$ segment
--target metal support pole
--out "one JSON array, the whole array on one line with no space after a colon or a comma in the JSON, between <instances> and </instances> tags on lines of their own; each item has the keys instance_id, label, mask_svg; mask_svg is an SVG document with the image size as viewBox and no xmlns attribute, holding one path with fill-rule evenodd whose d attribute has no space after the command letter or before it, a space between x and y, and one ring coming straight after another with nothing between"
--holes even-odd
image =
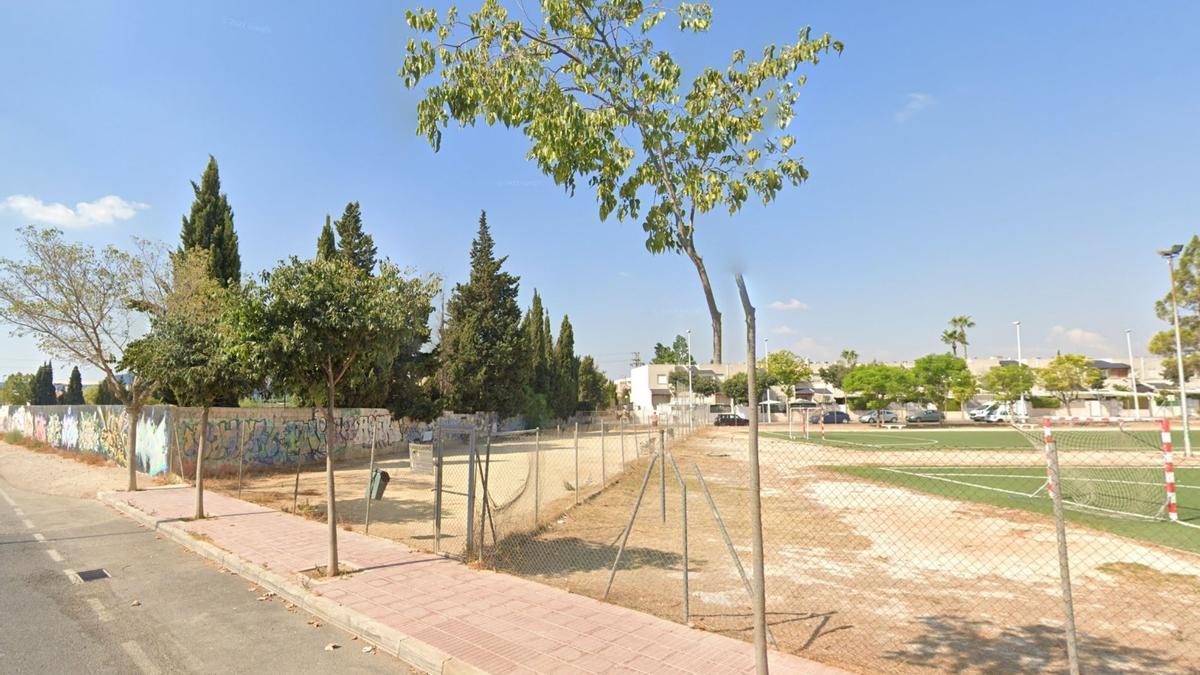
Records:
<instances>
[{"instance_id":1,"label":"metal support pole","mask_svg":"<svg viewBox=\"0 0 1200 675\"><path fill-rule=\"evenodd\" d=\"M623 473L626 461L625 450L625 443L624 438L625 424L623 420L619 424L619 438L621 462L621 473Z\"/></svg>"},{"instance_id":2,"label":"metal support pole","mask_svg":"<svg viewBox=\"0 0 1200 675\"><path fill-rule=\"evenodd\" d=\"M660 494L661 520L662 524L666 524L666 494L665 490L666 478L665 439L665 430L659 429L659 455L664 458L660 464Z\"/></svg>"},{"instance_id":3,"label":"metal support pole","mask_svg":"<svg viewBox=\"0 0 1200 675\"><path fill-rule=\"evenodd\" d=\"M574 458L574 483L575 505L580 504L579 497L579 426L577 421L574 426L573 436Z\"/></svg>"},{"instance_id":4,"label":"metal support pole","mask_svg":"<svg viewBox=\"0 0 1200 675\"><path fill-rule=\"evenodd\" d=\"M443 469L444 435L440 427L435 427L433 442L433 451L435 467L435 486L434 491L435 497L434 520L434 553L440 553L440 546L443 494Z\"/></svg>"},{"instance_id":5,"label":"metal support pole","mask_svg":"<svg viewBox=\"0 0 1200 675\"><path fill-rule=\"evenodd\" d=\"M1066 622L1065 626L1068 662L1071 675L1080 675L1077 648L1077 640L1066 535L1064 511L1060 487L1058 454L1051 433L1050 421L1047 417L1044 429L1046 458L1050 476L1048 489L1052 497L1058 552L1061 590Z\"/></svg>"},{"instance_id":6,"label":"metal support pole","mask_svg":"<svg viewBox=\"0 0 1200 675\"><path fill-rule=\"evenodd\" d=\"M1133 399L1135 411L1135 418L1140 419L1141 415L1139 396L1133 354L1131 336L1131 330L1126 329L1125 332L1129 362L1129 371L1131 386L1133 393Z\"/></svg>"},{"instance_id":7,"label":"metal support pole","mask_svg":"<svg viewBox=\"0 0 1200 675\"><path fill-rule=\"evenodd\" d=\"M473 543L474 539L473 535L476 480L476 431L471 430L468 452L468 469L466 525L466 548L464 553L465 561L470 562L474 556Z\"/></svg>"},{"instance_id":8,"label":"metal support pole","mask_svg":"<svg viewBox=\"0 0 1200 675\"><path fill-rule=\"evenodd\" d=\"M765 591L761 502L761 489L758 448L759 417L758 412L756 364L755 355L756 331L755 310L750 301L742 276L738 273L736 280L745 314L747 337L747 382L750 413L748 450L750 481L750 515L752 534L752 546L754 638L756 673L766 675L768 671L766 629Z\"/></svg>"},{"instance_id":9,"label":"metal support pole","mask_svg":"<svg viewBox=\"0 0 1200 675\"><path fill-rule=\"evenodd\" d=\"M600 429L601 433L600 440L601 467L602 473L602 488L606 487L607 483L606 474L606 459L605 436L606 434L605 423L601 421Z\"/></svg>"},{"instance_id":10,"label":"metal support pole","mask_svg":"<svg viewBox=\"0 0 1200 675\"><path fill-rule=\"evenodd\" d=\"M237 421L238 427L238 443L239 453L238 476L238 485L237 496L239 500L242 492L243 476L244 452L245 454L243 435L243 419L239 417Z\"/></svg>"},{"instance_id":11,"label":"metal support pole","mask_svg":"<svg viewBox=\"0 0 1200 675\"><path fill-rule=\"evenodd\" d=\"M370 515L372 496L372 485L375 469L376 436L375 419L371 416L371 430L370 461L367 484L367 492L365 512L364 534L369 534Z\"/></svg>"},{"instance_id":12,"label":"metal support pole","mask_svg":"<svg viewBox=\"0 0 1200 675\"><path fill-rule=\"evenodd\" d=\"M658 460L658 456L652 456L650 464L648 466L641 485L638 496L629 520L623 533L621 543L615 558L606 587L605 592L602 599L606 601L612 586L619 563L624 551L643 498L655 464Z\"/></svg>"},{"instance_id":13,"label":"metal support pole","mask_svg":"<svg viewBox=\"0 0 1200 675\"><path fill-rule=\"evenodd\" d=\"M1182 348L1180 323L1176 293L1176 287L1174 273L1173 256L1168 256L1167 261L1170 275L1171 289L1171 299L1175 338L1175 350L1178 382L1180 398L1185 457L1192 457L1192 451L1190 435L1189 414L1187 399L1186 375L1184 363L1185 355Z\"/></svg>"},{"instance_id":14,"label":"metal support pole","mask_svg":"<svg viewBox=\"0 0 1200 675\"><path fill-rule=\"evenodd\" d=\"M540 457L541 453L540 444L540 427L535 432L534 474L534 524L536 528L540 521L539 515L540 505Z\"/></svg>"},{"instance_id":15,"label":"metal support pole","mask_svg":"<svg viewBox=\"0 0 1200 675\"><path fill-rule=\"evenodd\" d=\"M672 453L666 455L670 461L672 469L679 483L681 492L681 522L682 582L682 593L683 621L685 625L690 621L689 561L688 540L687 497L687 486Z\"/></svg>"}]
</instances>

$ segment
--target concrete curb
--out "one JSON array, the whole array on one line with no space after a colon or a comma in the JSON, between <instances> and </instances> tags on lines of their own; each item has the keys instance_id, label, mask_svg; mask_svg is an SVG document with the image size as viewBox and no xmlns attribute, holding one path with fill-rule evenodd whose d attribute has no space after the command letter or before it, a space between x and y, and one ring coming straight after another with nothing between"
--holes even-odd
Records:
<instances>
[{"instance_id":1,"label":"concrete curb","mask_svg":"<svg viewBox=\"0 0 1200 675\"><path fill-rule=\"evenodd\" d=\"M287 576L269 570L208 542L195 538L187 531L185 522L174 519L162 520L137 508L120 498L119 493L103 491L97 494L97 499L137 522L165 535L183 547L215 562L320 618L325 622L357 635L367 642L412 666L436 675L487 675L485 671L448 654L442 650L377 621L350 610L333 601L315 594Z\"/></svg>"}]
</instances>

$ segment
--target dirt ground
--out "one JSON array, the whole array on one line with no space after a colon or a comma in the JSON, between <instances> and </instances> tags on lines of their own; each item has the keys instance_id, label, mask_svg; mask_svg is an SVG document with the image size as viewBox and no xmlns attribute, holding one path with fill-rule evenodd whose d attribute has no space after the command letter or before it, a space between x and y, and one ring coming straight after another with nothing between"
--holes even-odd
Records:
<instances>
[{"instance_id":1,"label":"dirt ground","mask_svg":"<svg viewBox=\"0 0 1200 675\"><path fill-rule=\"evenodd\" d=\"M19 488L54 495L93 499L100 490L123 490L128 486L128 469L94 455L94 461L87 462L65 457L50 451L41 452L22 447L0 442L0 471L10 483ZM138 472L137 479L140 485L155 485L163 482Z\"/></svg>"}]
</instances>

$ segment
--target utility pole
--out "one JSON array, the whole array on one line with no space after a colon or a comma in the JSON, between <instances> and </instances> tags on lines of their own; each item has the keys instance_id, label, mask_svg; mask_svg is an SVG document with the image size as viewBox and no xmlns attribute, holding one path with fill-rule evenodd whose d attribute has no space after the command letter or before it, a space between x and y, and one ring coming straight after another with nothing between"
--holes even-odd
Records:
<instances>
[{"instance_id":1,"label":"utility pole","mask_svg":"<svg viewBox=\"0 0 1200 675\"><path fill-rule=\"evenodd\" d=\"M1021 338L1021 323L1019 320L1011 322L1016 328L1017 350L1017 362L1018 366L1024 366L1022 355ZM1020 406L1019 417L1026 417L1026 408L1024 391L1022 392L1020 398Z\"/></svg>"},{"instance_id":2,"label":"utility pole","mask_svg":"<svg viewBox=\"0 0 1200 675\"><path fill-rule=\"evenodd\" d=\"M1185 452L1185 457L1191 457L1192 453L1191 446L1189 424L1189 414L1187 401L1186 380L1178 307L1176 292L1173 261L1183 251L1183 246L1177 244L1168 249L1158 251L1159 255L1166 259L1169 270L1171 301L1173 314L1176 350L1177 372L1180 396L1181 410Z\"/></svg>"},{"instance_id":3,"label":"utility pole","mask_svg":"<svg viewBox=\"0 0 1200 675\"><path fill-rule=\"evenodd\" d=\"M636 368L644 365L640 355L640 351L635 351L631 353L633 357L631 363L631 367Z\"/></svg>"}]
</instances>

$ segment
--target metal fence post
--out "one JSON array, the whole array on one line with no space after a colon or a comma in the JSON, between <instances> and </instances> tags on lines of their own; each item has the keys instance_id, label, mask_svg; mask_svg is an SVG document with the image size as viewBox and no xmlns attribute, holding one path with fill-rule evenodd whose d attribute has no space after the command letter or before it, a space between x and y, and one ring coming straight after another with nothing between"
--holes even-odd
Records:
<instances>
[{"instance_id":1,"label":"metal fence post","mask_svg":"<svg viewBox=\"0 0 1200 675\"><path fill-rule=\"evenodd\" d=\"M662 525L666 523L666 493L665 489L666 479L665 438L665 430L659 429L659 455L662 460L660 463L660 496L661 518Z\"/></svg>"},{"instance_id":2,"label":"metal fence post","mask_svg":"<svg viewBox=\"0 0 1200 675\"><path fill-rule=\"evenodd\" d=\"M473 554L473 529L474 519L476 464L476 431L472 429L469 436L467 486L466 537L465 561L470 562Z\"/></svg>"},{"instance_id":3,"label":"metal fence post","mask_svg":"<svg viewBox=\"0 0 1200 675\"><path fill-rule=\"evenodd\" d=\"M440 426L435 426L433 440L433 450L435 469L435 487L434 491L435 497L434 520L434 553L440 553L440 544L443 494L443 457L444 435Z\"/></svg>"},{"instance_id":4,"label":"metal fence post","mask_svg":"<svg viewBox=\"0 0 1200 675\"><path fill-rule=\"evenodd\" d=\"M1052 435L1050 417L1044 419L1044 432L1045 454L1049 476L1048 491L1052 497L1053 513L1055 522L1062 600L1064 605L1066 641L1069 671L1073 675L1079 675L1080 671L1077 649L1077 638L1068 555L1063 503L1060 486L1060 470L1057 450Z\"/></svg>"},{"instance_id":5,"label":"metal fence post","mask_svg":"<svg viewBox=\"0 0 1200 675\"><path fill-rule=\"evenodd\" d=\"M601 469L602 471L602 488L607 486L606 473L606 458L605 435L605 423L601 420L600 429L601 434L600 439Z\"/></svg>"},{"instance_id":6,"label":"metal fence post","mask_svg":"<svg viewBox=\"0 0 1200 675\"><path fill-rule=\"evenodd\" d=\"M575 503L577 506L579 503L579 433L579 425L577 421L574 426L573 444L574 446L574 473L575 479L574 483Z\"/></svg>"},{"instance_id":7,"label":"metal fence post","mask_svg":"<svg viewBox=\"0 0 1200 675\"><path fill-rule=\"evenodd\" d=\"M238 443L239 453L238 476L238 485L237 496L239 500L242 492L243 478L244 450L243 429L243 419L239 417L237 421L238 427Z\"/></svg>"},{"instance_id":8,"label":"metal fence post","mask_svg":"<svg viewBox=\"0 0 1200 675\"><path fill-rule=\"evenodd\" d=\"M619 422L619 438L621 462L621 473L623 473L626 464L624 435L625 427L624 419Z\"/></svg>"},{"instance_id":9,"label":"metal fence post","mask_svg":"<svg viewBox=\"0 0 1200 675\"><path fill-rule=\"evenodd\" d=\"M540 521L539 515L540 505L540 427L535 432L534 472L534 524L536 528Z\"/></svg>"},{"instance_id":10,"label":"metal fence post","mask_svg":"<svg viewBox=\"0 0 1200 675\"><path fill-rule=\"evenodd\" d=\"M376 438L376 434L375 421L374 417L370 417L371 422L370 457L369 470L367 479L368 480L365 513L364 534L369 534L370 515L372 496L372 485L375 468Z\"/></svg>"}]
</instances>

